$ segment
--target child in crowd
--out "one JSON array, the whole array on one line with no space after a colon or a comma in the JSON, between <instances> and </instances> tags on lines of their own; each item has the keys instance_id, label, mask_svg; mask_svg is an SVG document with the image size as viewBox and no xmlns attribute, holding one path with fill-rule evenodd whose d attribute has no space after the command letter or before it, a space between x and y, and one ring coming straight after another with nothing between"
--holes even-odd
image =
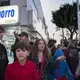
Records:
<instances>
[{"instance_id":1,"label":"child in crowd","mask_svg":"<svg viewBox=\"0 0 80 80\"><path fill-rule=\"evenodd\" d=\"M6 69L5 76L5 80L39 80L39 78L37 72L36 64L33 62L28 60L28 58L30 50L30 45L28 43L22 42L18 42L15 47L15 51L17 59L14 63L8 65Z\"/></svg>"}]
</instances>

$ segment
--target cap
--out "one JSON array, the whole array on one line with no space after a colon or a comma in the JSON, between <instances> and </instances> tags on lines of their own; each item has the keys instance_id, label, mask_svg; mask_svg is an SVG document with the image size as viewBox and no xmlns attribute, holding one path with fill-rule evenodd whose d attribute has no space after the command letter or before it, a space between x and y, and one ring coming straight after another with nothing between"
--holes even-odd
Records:
<instances>
[{"instance_id":1,"label":"cap","mask_svg":"<svg viewBox=\"0 0 80 80\"><path fill-rule=\"evenodd\" d=\"M50 39L48 43L52 43L50 42L56 43L57 41L53 39Z\"/></svg>"},{"instance_id":2,"label":"cap","mask_svg":"<svg viewBox=\"0 0 80 80\"><path fill-rule=\"evenodd\" d=\"M20 37L25 36L28 38L28 34L25 32L21 32L21 34L19 34Z\"/></svg>"}]
</instances>

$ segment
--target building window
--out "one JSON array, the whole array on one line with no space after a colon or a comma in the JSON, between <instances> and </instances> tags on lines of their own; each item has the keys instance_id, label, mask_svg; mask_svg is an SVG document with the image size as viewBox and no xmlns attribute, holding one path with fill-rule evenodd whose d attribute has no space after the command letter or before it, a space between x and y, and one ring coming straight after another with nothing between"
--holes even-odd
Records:
<instances>
[{"instance_id":1,"label":"building window","mask_svg":"<svg viewBox=\"0 0 80 80\"><path fill-rule=\"evenodd\" d=\"M10 0L0 0L0 6L6 6L10 5Z\"/></svg>"}]
</instances>

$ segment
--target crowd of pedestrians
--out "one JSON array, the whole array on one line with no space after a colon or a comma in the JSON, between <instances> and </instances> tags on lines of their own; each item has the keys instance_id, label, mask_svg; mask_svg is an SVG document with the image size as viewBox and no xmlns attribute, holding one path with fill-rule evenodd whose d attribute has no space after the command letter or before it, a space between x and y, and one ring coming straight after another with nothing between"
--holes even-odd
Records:
<instances>
[{"instance_id":1,"label":"crowd of pedestrians","mask_svg":"<svg viewBox=\"0 0 80 80\"><path fill-rule=\"evenodd\" d=\"M42 39L36 39L36 41L34 42L29 41L29 37L27 33L26 32L22 32L19 34L18 35L15 31L14 33L15 37L15 41L14 45L11 46L11 51L12 51L14 56L14 60L13 63L9 64L8 63L8 58L7 53L6 46L3 45L2 41L1 41L3 36L4 30L3 26L0 26L0 80L75 80L79 79L80 75L80 46L79 48L80 44L79 42L78 44L74 41L70 41L66 39L62 40L61 39L61 44L59 44L56 48L56 40L52 39L47 43Z\"/></svg>"}]
</instances>

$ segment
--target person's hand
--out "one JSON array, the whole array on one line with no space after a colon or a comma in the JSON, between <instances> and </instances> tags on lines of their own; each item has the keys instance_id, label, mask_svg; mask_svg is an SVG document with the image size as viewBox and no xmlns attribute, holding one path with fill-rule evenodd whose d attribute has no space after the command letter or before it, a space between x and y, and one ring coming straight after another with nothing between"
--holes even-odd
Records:
<instances>
[{"instance_id":1,"label":"person's hand","mask_svg":"<svg viewBox=\"0 0 80 80\"><path fill-rule=\"evenodd\" d=\"M60 56L55 60L61 60L59 61L64 60L67 58L64 56Z\"/></svg>"},{"instance_id":2,"label":"person's hand","mask_svg":"<svg viewBox=\"0 0 80 80\"><path fill-rule=\"evenodd\" d=\"M80 76L80 74L76 72L75 71L75 76L76 78Z\"/></svg>"},{"instance_id":3,"label":"person's hand","mask_svg":"<svg viewBox=\"0 0 80 80\"><path fill-rule=\"evenodd\" d=\"M18 32L14 31L14 34L15 38L18 38Z\"/></svg>"}]
</instances>

